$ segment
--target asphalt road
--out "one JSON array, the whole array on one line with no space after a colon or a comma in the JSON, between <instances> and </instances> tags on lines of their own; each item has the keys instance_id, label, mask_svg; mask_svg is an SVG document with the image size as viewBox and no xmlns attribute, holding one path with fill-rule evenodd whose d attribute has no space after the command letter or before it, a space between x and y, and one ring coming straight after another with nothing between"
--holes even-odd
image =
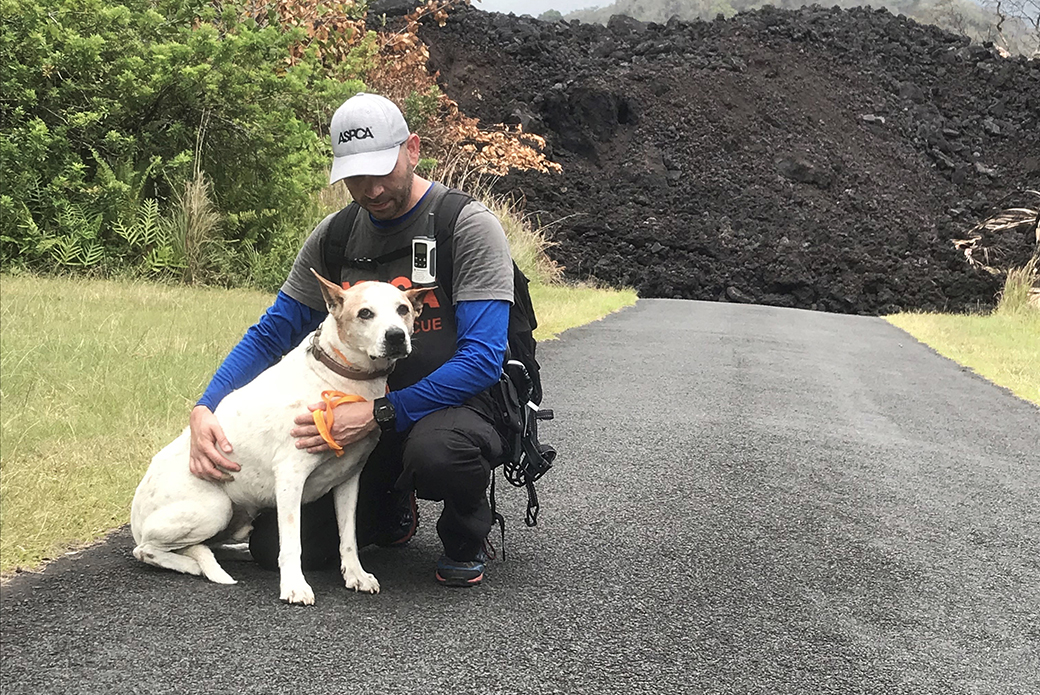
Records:
<instances>
[{"instance_id":1,"label":"asphalt road","mask_svg":"<svg viewBox=\"0 0 1040 695\"><path fill-rule=\"evenodd\" d=\"M1040 685L1040 409L963 370L879 319L748 306L651 299L540 348L550 404L559 418L543 428L543 439L561 450L558 464L541 485L542 519L535 530L522 525L523 493L507 488L499 496L508 520L507 560L494 563L482 588L450 590L434 585L431 568L438 552L432 504L424 506L425 523L410 548L363 552L364 567L378 576L384 591L376 596L347 593L335 572L310 573L318 604L307 609L279 603L277 577L240 560L223 563L240 584L228 588L134 562L126 529L99 546L53 564L41 575L20 575L2 588L2 693L764 693L942 693L1037 693Z\"/></svg>"}]
</instances>

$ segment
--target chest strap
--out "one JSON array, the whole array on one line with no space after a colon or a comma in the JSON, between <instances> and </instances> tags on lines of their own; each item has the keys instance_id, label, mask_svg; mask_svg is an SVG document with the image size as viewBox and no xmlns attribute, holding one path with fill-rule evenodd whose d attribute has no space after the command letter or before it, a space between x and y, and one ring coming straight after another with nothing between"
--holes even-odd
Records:
<instances>
[{"instance_id":1,"label":"chest strap","mask_svg":"<svg viewBox=\"0 0 1040 695\"><path fill-rule=\"evenodd\" d=\"M385 265L410 255L411 251L411 246L407 246L400 249L387 253L375 258L356 258L344 259L342 263L343 267L345 267L373 272L381 266Z\"/></svg>"}]
</instances>

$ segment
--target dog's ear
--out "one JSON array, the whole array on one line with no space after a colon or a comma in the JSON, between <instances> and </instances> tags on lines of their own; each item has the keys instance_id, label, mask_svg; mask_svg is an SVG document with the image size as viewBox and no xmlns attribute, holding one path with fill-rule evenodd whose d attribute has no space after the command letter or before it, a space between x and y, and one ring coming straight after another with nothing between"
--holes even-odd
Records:
<instances>
[{"instance_id":1,"label":"dog's ear","mask_svg":"<svg viewBox=\"0 0 1040 695\"><path fill-rule=\"evenodd\" d=\"M322 294L328 308L330 312L341 307L344 301L344 292L342 288L327 280L311 267L311 271L319 281Z\"/></svg>"},{"instance_id":2,"label":"dog's ear","mask_svg":"<svg viewBox=\"0 0 1040 695\"><path fill-rule=\"evenodd\" d=\"M424 302L426 294L433 291L438 287L432 286L406 290L404 291L415 311L416 316L419 316L422 312L424 306Z\"/></svg>"}]
</instances>

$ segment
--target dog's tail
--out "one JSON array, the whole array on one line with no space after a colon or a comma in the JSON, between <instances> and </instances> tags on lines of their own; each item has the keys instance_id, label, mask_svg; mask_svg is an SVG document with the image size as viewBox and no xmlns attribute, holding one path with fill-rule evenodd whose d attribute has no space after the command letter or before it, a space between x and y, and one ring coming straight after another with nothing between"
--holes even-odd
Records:
<instances>
[{"instance_id":1,"label":"dog's tail","mask_svg":"<svg viewBox=\"0 0 1040 695\"><path fill-rule=\"evenodd\" d=\"M191 558L197 562L204 576L212 582L223 584L233 584L237 583L218 563L212 551L207 545L197 544L182 549L177 552Z\"/></svg>"}]
</instances>

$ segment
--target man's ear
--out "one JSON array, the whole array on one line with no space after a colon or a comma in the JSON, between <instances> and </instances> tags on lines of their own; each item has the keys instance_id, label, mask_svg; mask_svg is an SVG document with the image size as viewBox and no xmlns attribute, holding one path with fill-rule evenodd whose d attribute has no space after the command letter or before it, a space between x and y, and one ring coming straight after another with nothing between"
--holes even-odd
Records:
<instances>
[{"instance_id":1,"label":"man's ear","mask_svg":"<svg viewBox=\"0 0 1040 695\"><path fill-rule=\"evenodd\" d=\"M437 286L432 286L405 290L404 292L411 303L417 317L422 313L426 294L435 290Z\"/></svg>"},{"instance_id":2,"label":"man's ear","mask_svg":"<svg viewBox=\"0 0 1040 695\"><path fill-rule=\"evenodd\" d=\"M410 167L413 171L417 165L420 158L420 139L418 135L414 133L410 133L407 140L405 142L406 151Z\"/></svg>"},{"instance_id":3,"label":"man's ear","mask_svg":"<svg viewBox=\"0 0 1040 695\"><path fill-rule=\"evenodd\" d=\"M341 307L344 301L344 292L342 288L324 278L316 271L310 267L311 271L320 282L320 287L323 297L330 312Z\"/></svg>"}]
</instances>

